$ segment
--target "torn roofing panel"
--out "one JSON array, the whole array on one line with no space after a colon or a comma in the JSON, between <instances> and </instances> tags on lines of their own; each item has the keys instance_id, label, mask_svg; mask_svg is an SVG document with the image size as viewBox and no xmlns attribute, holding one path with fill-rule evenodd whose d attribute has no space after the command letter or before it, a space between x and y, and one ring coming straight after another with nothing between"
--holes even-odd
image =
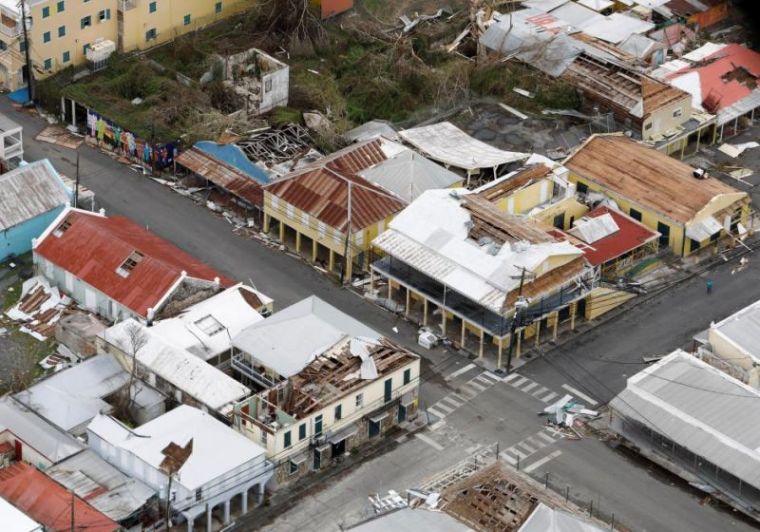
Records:
<instances>
[{"instance_id":1,"label":"torn roofing panel","mask_svg":"<svg viewBox=\"0 0 760 532\"><path fill-rule=\"evenodd\" d=\"M176 162L194 173L236 196L252 205L261 206L263 202L263 191L259 183L233 166L229 165L207 153L196 148L191 148L177 157Z\"/></svg>"},{"instance_id":2,"label":"torn roofing panel","mask_svg":"<svg viewBox=\"0 0 760 532\"><path fill-rule=\"evenodd\" d=\"M6 230L23 222L62 206L69 205L71 191L67 189L58 173L47 159L24 165L0 175L0 230Z\"/></svg>"}]
</instances>

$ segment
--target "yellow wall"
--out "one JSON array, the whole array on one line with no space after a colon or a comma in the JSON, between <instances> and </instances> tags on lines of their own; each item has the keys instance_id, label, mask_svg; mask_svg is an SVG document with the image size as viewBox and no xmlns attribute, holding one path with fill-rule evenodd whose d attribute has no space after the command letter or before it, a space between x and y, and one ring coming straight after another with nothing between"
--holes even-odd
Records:
<instances>
[{"instance_id":1,"label":"yellow wall","mask_svg":"<svg viewBox=\"0 0 760 532\"><path fill-rule=\"evenodd\" d=\"M124 26L123 39L121 44L122 50L126 52L138 49L145 49L173 39L180 35L199 28L231 15L253 7L255 0L221 0L221 12L216 13L217 0L132 0L135 7L124 11ZM152 29L156 30L157 38L153 40L146 40L146 33ZM150 12L150 5L155 2L156 8L154 12ZM190 24L185 24L185 16L190 14Z\"/></svg>"},{"instance_id":2,"label":"yellow wall","mask_svg":"<svg viewBox=\"0 0 760 532\"><path fill-rule=\"evenodd\" d=\"M692 113L691 98L692 97L688 96L659 109L648 117L644 122L642 128L642 135L645 141L653 136L660 135L669 130L680 126L690 119ZM647 128L648 124L651 127Z\"/></svg>"},{"instance_id":3,"label":"yellow wall","mask_svg":"<svg viewBox=\"0 0 760 532\"><path fill-rule=\"evenodd\" d=\"M498 199L494 204L502 211L511 214L522 214L547 201L552 197L554 183L549 179L542 179L530 185L512 192L512 194Z\"/></svg>"},{"instance_id":4,"label":"yellow wall","mask_svg":"<svg viewBox=\"0 0 760 532\"><path fill-rule=\"evenodd\" d=\"M564 213L564 224L562 229L566 230L571 228L574 221L579 219L585 215L589 210L587 206L581 203L574 197L568 197L536 213L532 217L549 225L553 225L554 219L557 216Z\"/></svg>"},{"instance_id":5,"label":"yellow wall","mask_svg":"<svg viewBox=\"0 0 760 532\"><path fill-rule=\"evenodd\" d=\"M592 290L586 298L585 315L585 319L592 320L615 308L636 296L632 293L603 287L597 287Z\"/></svg>"}]
</instances>

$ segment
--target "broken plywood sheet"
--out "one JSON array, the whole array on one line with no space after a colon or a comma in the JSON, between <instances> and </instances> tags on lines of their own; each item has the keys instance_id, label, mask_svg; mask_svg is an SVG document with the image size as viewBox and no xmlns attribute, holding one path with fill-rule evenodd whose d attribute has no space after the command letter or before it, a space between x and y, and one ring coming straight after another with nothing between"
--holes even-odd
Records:
<instances>
[{"instance_id":1,"label":"broken plywood sheet","mask_svg":"<svg viewBox=\"0 0 760 532\"><path fill-rule=\"evenodd\" d=\"M84 141L83 137L75 135L60 126L50 126L45 128L36 136L36 140L48 143L63 146L72 149L77 149Z\"/></svg>"}]
</instances>

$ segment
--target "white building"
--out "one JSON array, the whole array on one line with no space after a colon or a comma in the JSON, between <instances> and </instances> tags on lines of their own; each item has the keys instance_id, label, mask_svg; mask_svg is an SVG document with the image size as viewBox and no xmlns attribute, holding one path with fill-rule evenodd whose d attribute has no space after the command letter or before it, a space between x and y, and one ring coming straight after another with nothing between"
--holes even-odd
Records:
<instances>
[{"instance_id":1,"label":"white building","mask_svg":"<svg viewBox=\"0 0 760 532\"><path fill-rule=\"evenodd\" d=\"M745 382L756 388L760 387L760 300L716 323L712 323L707 333L707 349L725 363L725 369Z\"/></svg>"},{"instance_id":2,"label":"white building","mask_svg":"<svg viewBox=\"0 0 760 532\"><path fill-rule=\"evenodd\" d=\"M0 523L2 523L3 529L8 532L43 532L43 526L32 519L23 512L0 496Z\"/></svg>"},{"instance_id":3,"label":"white building","mask_svg":"<svg viewBox=\"0 0 760 532\"><path fill-rule=\"evenodd\" d=\"M201 410L183 405L133 430L110 417L101 415L92 420L87 430L90 446L103 458L126 474L144 482L155 490L160 498L165 501L169 490L173 515L179 514L187 520L187 531L191 532L196 518L205 512L207 532L212 531L212 510L219 505L224 505L224 525L230 523L230 505L233 498L240 495L243 514L247 511L249 493L253 492L256 504L261 502L266 484L272 475L270 464L266 459L265 450ZM189 450L189 456L174 473L169 487L168 462L183 451Z\"/></svg>"}]
</instances>

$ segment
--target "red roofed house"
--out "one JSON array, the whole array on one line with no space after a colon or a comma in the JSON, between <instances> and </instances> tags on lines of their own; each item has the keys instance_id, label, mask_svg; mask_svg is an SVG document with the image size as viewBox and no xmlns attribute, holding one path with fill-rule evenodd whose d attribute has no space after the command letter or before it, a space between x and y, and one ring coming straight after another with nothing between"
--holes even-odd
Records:
<instances>
[{"instance_id":1,"label":"red roofed house","mask_svg":"<svg viewBox=\"0 0 760 532\"><path fill-rule=\"evenodd\" d=\"M72 494L64 487L31 465L19 462L0 470L0 496L33 519L44 526L46 530L57 531L70 530L73 524L77 530L86 530L90 532L108 532L120 530L121 526L77 496Z\"/></svg>"},{"instance_id":2,"label":"red roofed house","mask_svg":"<svg viewBox=\"0 0 760 532\"><path fill-rule=\"evenodd\" d=\"M285 242L295 240L294 249L300 253L302 247L311 252L312 261L326 258L329 271L342 273L345 278L350 279L353 263L366 266L372 240L383 231L392 217L407 205L399 197L357 174L408 149L380 136L351 146L322 158L282 179L266 186L264 192L264 231L269 233L273 223L278 227L280 241ZM335 257L347 257L344 267L336 268Z\"/></svg>"},{"instance_id":3,"label":"red roofed house","mask_svg":"<svg viewBox=\"0 0 760 532\"><path fill-rule=\"evenodd\" d=\"M702 108L709 113L716 114L722 140L725 126L729 125L730 130L726 134L735 134L739 126L739 119L743 116L754 120L754 111L760 104L760 89L757 84L760 79L760 53L739 44L722 44L709 43L683 56L676 67L685 62L689 65L673 71L666 64L664 69L658 69L659 77L666 79L671 85L682 89L692 94L694 106Z\"/></svg>"},{"instance_id":4,"label":"red roofed house","mask_svg":"<svg viewBox=\"0 0 760 532\"><path fill-rule=\"evenodd\" d=\"M34 261L37 271L82 306L116 322L131 317L144 320L150 320L175 312L188 305L215 294L223 288L234 284L231 280L169 243L122 216L107 217L102 213L94 213L77 209L68 209L61 213L33 245Z\"/></svg>"}]
</instances>

